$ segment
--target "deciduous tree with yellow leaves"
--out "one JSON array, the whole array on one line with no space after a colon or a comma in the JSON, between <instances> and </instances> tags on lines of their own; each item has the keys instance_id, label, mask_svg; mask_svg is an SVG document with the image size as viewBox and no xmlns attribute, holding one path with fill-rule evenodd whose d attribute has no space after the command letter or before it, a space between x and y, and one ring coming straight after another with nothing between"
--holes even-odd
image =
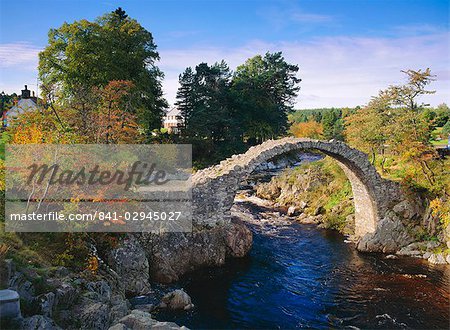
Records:
<instances>
[{"instance_id":1,"label":"deciduous tree with yellow leaves","mask_svg":"<svg viewBox=\"0 0 450 330\"><path fill-rule=\"evenodd\" d=\"M323 138L323 128L322 124L318 123L315 121L306 121L308 122L303 122L295 123L291 126L290 130L292 134L296 137L306 137L310 138L319 139Z\"/></svg>"}]
</instances>

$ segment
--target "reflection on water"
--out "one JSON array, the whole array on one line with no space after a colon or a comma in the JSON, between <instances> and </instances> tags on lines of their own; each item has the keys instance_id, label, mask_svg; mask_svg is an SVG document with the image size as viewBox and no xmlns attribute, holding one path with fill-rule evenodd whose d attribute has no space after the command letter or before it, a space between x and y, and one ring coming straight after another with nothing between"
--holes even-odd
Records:
<instances>
[{"instance_id":1,"label":"reflection on water","mask_svg":"<svg viewBox=\"0 0 450 330\"><path fill-rule=\"evenodd\" d=\"M250 255L244 259L231 261L221 268L203 270L189 275L181 283L191 297L196 307L190 312L170 313L164 312L155 316L160 319L173 321L191 328L355 328L449 328L450 267L430 265L421 260L408 258L386 259L383 255L358 253L353 246L345 243L343 237L335 232L318 228L314 225L303 225L294 223L290 225L279 225L275 223L265 222L249 224L254 233L254 245ZM253 207L252 212L258 211Z\"/></svg>"}]
</instances>

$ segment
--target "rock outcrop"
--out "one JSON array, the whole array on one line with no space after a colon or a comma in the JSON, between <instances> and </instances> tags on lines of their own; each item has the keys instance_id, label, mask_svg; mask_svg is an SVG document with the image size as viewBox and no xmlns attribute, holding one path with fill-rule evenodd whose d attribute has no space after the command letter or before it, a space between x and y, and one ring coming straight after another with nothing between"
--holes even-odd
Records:
<instances>
[{"instance_id":1,"label":"rock outcrop","mask_svg":"<svg viewBox=\"0 0 450 330\"><path fill-rule=\"evenodd\" d=\"M172 322L161 322L156 320L151 317L151 314L138 310L132 310L130 314L127 315L120 319L118 323L110 327L109 330L148 330L152 329L167 330L175 330L180 329L184 330L188 328L184 327L181 327L176 324Z\"/></svg>"},{"instance_id":2,"label":"rock outcrop","mask_svg":"<svg viewBox=\"0 0 450 330\"><path fill-rule=\"evenodd\" d=\"M120 243L118 247L111 251L108 260L109 265L114 269L122 281L125 288L125 293L128 295L140 295L148 293L150 289L149 280L149 263L145 252L134 235L127 235L127 237Z\"/></svg>"},{"instance_id":3,"label":"rock outcrop","mask_svg":"<svg viewBox=\"0 0 450 330\"><path fill-rule=\"evenodd\" d=\"M395 213L391 213L381 220L378 226L378 230L376 232L367 234L360 239L357 244L357 249L361 251L372 252L395 253L400 249L413 241L406 228Z\"/></svg>"},{"instance_id":4,"label":"rock outcrop","mask_svg":"<svg viewBox=\"0 0 450 330\"><path fill-rule=\"evenodd\" d=\"M226 250L226 256L233 257L243 257L248 254L252 246L253 240L252 233L245 224L241 221L235 218L233 223L227 226L225 230L224 230Z\"/></svg>"},{"instance_id":5,"label":"rock outcrop","mask_svg":"<svg viewBox=\"0 0 450 330\"><path fill-rule=\"evenodd\" d=\"M41 277L37 283L37 274L31 269L15 270L8 281L8 286L18 292L21 299L22 318L13 321L12 325L17 328L30 329L58 329L71 327L75 324L82 329L105 329L129 313L129 303L125 297L125 291L119 276L105 265L95 275L87 271L77 275L62 267L49 273L51 277Z\"/></svg>"},{"instance_id":6,"label":"rock outcrop","mask_svg":"<svg viewBox=\"0 0 450 330\"><path fill-rule=\"evenodd\" d=\"M35 315L28 318L26 318L22 321L21 325L21 329L26 330L62 330L62 328L57 325L52 319L46 316L40 315Z\"/></svg>"},{"instance_id":7,"label":"rock outcrop","mask_svg":"<svg viewBox=\"0 0 450 330\"><path fill-rule=\"evenodd\" d=\"M196 229L191 233L166 233L161 235L145 234L138 235L138 239L148 258L150 266L149 272L152 280L163 283L169 283L177 281L182 274L207 266L216 266L223 265L227 257L241 257L247 254L252 245L252 235L249 229L243 224L237 221L236 221L210 228Z\"/></svg>"},{"instance_id":8,"label":"rock outcrop","mask_svg":"<svg viewBox=\"0 0 450 330\"><path fill-rule=\"evenodd\" d=\"M426 259L429 263L436 264L450 264L450 255L447 255L442 252L441 244L436 241L421 241L419 242L414 242L404 247L397 252L398 256L399 255L414 257Z\"/></svg>"}]
</instances>

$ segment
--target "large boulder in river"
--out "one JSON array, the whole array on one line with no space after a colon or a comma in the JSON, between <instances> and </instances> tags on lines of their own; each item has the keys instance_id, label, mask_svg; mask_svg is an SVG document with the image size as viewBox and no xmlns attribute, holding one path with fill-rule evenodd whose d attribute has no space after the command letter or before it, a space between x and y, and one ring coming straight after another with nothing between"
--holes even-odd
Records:
<instances>
[{"instance_id":1,"label":"large boulder in river","mask_svg":"<svg viewBox=\"0 0 450 330\"><path fill-rule=\"evenodd\" d=\"M190 296L182 289L178 289L168 293L162 298L162 302L160 306L162 308L167 308L173 310L188 310L194 307L191 300Z\"/></svg>"},{"instance_id":2,"label":"large boulder in river","mask_svg":"<svg viewBox=\"0 0 450 330\"><path fill-rule=\"evenodd\" d=\"M111 330L148 330L155 329L162 330L162 329L166 330L187 329L186 327L180 327L176 324L172 322L161 322L151 318L151 314L138 310L132 310L131 313L122 318L118 323L108 329Z\"/></svg>"},{"instance_id":3,"label":"large boulder in river","mask_svg":"<svg viewBox=\"0 0 450 330\"><path fill-rule=\"evenodd\" d=\"M357 248L359 251L370 252L394 253L398 251L402 248L413 242L413 240L400 219L395 213L388 213L386 217L379 222L377 231L373 233L368 233L359 240L357 244Z\"/></svg>"},{"instance_id":4,"label":"large boulder in river","mask_svg":"<svg viewBox=\"0 0 450 330\"><path fill-rule=\"evenodd\" d=\"M190 271L206 266L212 266L221 265L225 262L226 248L223 236L223 229L220 227L217 227L207 230L196 231L191 233L181 233L175 232L158 235L150 234L143 234L141 238L142 244L146 250L150 263L150 274L153 280L163 283L170 283L178 280L180 276Z\"/></svg>"}]
</instances>

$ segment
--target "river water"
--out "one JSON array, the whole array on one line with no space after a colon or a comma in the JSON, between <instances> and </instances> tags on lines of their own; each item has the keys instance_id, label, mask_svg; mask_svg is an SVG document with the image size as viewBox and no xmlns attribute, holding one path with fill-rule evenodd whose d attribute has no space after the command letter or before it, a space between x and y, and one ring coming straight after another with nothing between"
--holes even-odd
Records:
<instances>
[{"instance_id":1,"label":"river water","mask_svg":"<svg viewBox=\"0 0 450 330\"><path fill-rule=\"evenodd\" d=\"M253 216L246 222L253 233L254 244L248 257L229 261L222 267L201 270L185 276L179 284L191 297L196 308L188 312L161 312L155 315L157 319L173 321L193 329L218 328L242 329L345 328L402 329L406 328L425 329L450 329L450 267L446 265L432 265L420 259L401 257L387 260L386 255L359 253L351 243L345 243L345 237L335 231L322 229L313 224L301 224L279 216L271 210L243 200L236 204L239 212Z\"/></svg>"},{"instance_id":2,"label":"river water","mask_svg":"<svg viewBox=\"0 0 450 330\"><path fill-rule=\"evenodd\" d=\"M389 259L379 254L363 254L356 251L353 245L344 242L344 237L335 231L320 229L313 225L262 220L258 219L248 224L254 235L254 244L249 257L230 261L223 267L198 271L185 277L180 284L192 298L196 308L188 312L166 312L155 315L159 319L173 321L191 328L250 328L254 329L329 328L414 328L421 329L440 328L449 329L450 267L430 264L418 259L407 258ZM257 215L265 210L248 203L241 203L240 208Z\"/></svg>"}]
</instances>

